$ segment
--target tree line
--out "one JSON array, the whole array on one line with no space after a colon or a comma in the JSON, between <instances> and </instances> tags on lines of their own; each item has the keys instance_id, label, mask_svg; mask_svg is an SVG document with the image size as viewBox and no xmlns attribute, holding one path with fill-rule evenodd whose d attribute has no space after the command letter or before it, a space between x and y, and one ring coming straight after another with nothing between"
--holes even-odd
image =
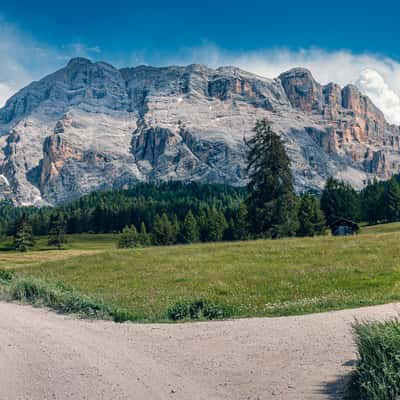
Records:
<instances>
[{"instance_id":1,"label":"tree line","mask_svg":"<svg viewBox=\"0 0 400 400\"><path fill-rule=\"evenodd\" d=\"M364 220L370 223L400 220L400 189L398 176L386 182L371 182L359 193L348 184L329 177L321 195L309 193L296 195L289 161L282 138L273 131L271 123L266 119L256 123L253 137L246 142L248 184L245 189L224 185L176 182L152 183L140 183L128 189L95 192L64 205L54 208L15 207L9 202L1 202L0 207L0 230L3 235L13 235L15 247L22 250L32 247L35 235L49 235L48 244L61 248L66 240L66 233L120 233L118 243L122 247L219 241L244 240L252 238L277 238L291 236L311 236L323 234L328 226L341 217L357 221Z\"/></svg>"},{"instance_id":2,"label":"tree line","mask_svg":"<svg viewBox=\"0 0 400 400\"><path fill-rule=\"evenodd\" d=\"M358 192L347 183L336 180L332 178L327 180L321 199L321 207L325 215L328 225L334 222L337 218L342 217L358 222L363 221L371 225L381 223L400 221L400 175L395 175L387 181L379 181L375 180L368 182L366 186L359 192Z\"/></svg>"}]
</instances>

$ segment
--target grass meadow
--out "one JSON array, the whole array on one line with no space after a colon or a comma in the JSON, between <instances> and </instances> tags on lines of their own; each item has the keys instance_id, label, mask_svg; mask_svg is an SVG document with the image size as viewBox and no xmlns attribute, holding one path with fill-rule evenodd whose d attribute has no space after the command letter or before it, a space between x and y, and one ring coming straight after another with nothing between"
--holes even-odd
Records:
<instances>
[{"instance_id":1,"label":"grass meadow","mask_svg":"<svg viewBox=\"0 0 400 400\"><path fill-rule=\"evenodd\" d=\"M185 245L165 247L154 247L126 250L116 249L116 235L70 235L66 250L52 250L47 247L45 238L40 238L33 252L21 253L6 251L0 252L0 268L15 269L17 276L38 278L51 283L60 283L74 289L77 293L97 299L111 306L124 309L135 315L137 320L148 321L161 321L166 319L167 309L177 303L203 299L231 309L234 317L267 316L278 316L299 314L385 303L400 300L400 223L363 227L361 234L351 237L289 238L291 239ZM7 247L7 240L1 245Z\"/></svg>"}]
</instances>

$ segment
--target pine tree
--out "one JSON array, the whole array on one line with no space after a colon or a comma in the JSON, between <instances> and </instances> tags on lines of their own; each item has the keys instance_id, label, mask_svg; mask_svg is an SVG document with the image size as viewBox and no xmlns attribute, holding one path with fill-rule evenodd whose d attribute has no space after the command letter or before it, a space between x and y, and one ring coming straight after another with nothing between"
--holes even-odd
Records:
<instances>
[{"instance_id":1,"label":"pine tree","mask_svg":"<svg viewBox=\"0 0 400 400\"><path fill-rule=\"evenodd\" d=\"M213 207L208 210L207 217L206 217L204 230L205 236L205 241L220 241L223 239L225 231L228 227L228 225L224 215L222 212Z\"/></svg>"},{"instance_id":2,"label":"pine tree","mask_svg":"<svg viewBox=\"0 0 400 400\"><path fill-rule=\"evenodd\" d=\"M143 221L140 226L140 229L138 239L139 243L143 246L149 246L151 243L151 237L149 233L148 233L145 225Z\"/></svg>"},{"instance_id":3,"label":"pine tree","mask_svg":"<svg viewBox=\"0 0 400 400\"><path fill-rule=\"evenodd\" d=\"M173 244L177 243L179 234L181 229L179 221L176 215L177 214L174 214L171 223L172 229L171 244Z\"/></svg>"},{"instance_id":4,"label":"pine tree","mask_svg":"<svg viewBox=\"0 0 400 400\"><path fill-rule=\"evenodd\" d=\"M249 235L248 218L248 214L246 206L244 203L241 203L239 207L233 227L233 236L234 240L244 240L248 239Z\"/></svg>"},{"instance_id":5,"label":"pine tree","mask_svg":"<svg viewBox=\"0 0 400 400\"><path fill-rule=\"evenodd\" d=\"M200 240L203 242L207 242L208 240L207 235L208 237L208 222L207 213L205 209L201 209L200 213L197 220L198 222L199 231L200 235Z\"/></svg>"},{"instance_id":6,"label":"pine tree","mask_svg":"<svg viewBox=\"0 0 400 400\"><path fill-rule=\"evenodd\" d=\"M249 182L248 186L249 194L247 206L250 224L253 234L264 235L275 238L295 234L297 219L295 207L296 201L293 185L293 177L290 168L290 161L281 138L272 130L271 123L265 119L258 121L254 129L255 135L246 143L248 148L247 159L247 171L249 175Z\"/></svg>"},{"instance_id":7,"label":"pine tree","mask_svg":"<svg viewBox=\"0 0 400 400\"><path fill-rule=\"evenodd\" d=\"M386 210L384 204L385 200L384 191L384 185L376 181L370 183L362 190L361 195L361 203L363 216L363 220L367 221L370 224L374 224L385 218L384 214Z\"/></svg>"},{"instance_id":8,"label":"pine tree","mask_svg":"<svg viewBox=\"0 0 400 400\"><path fill-rule=\"evenodd\" d=\"M161 216L157 215L154 220L152 231L153 240L154 244L159 245L170 245L175 243L176 239L176 230L175 232L176 227L172 224L165 212Z\"/></svg>"},{"instance_id":9,"label":"pine tree","mask_svg":"<svg viewBox=\"0 0 400 400\"><path fill-rule=\"evenodd\" d=\"M237 240L235 236L236 228L235 223L233 218L229 218L227 221L227 227L225 231L224 238L228 241L230 241Z\"/></svg>"},{"instance_id":10,"label":"pine tree","mask_svg":"<svg viewBox=\"0 0 400 400\"><path fill-rule=\"evenodd\" d=\"M323 235L326 229L326 222L325 217L321 209L319 201L318 201L314 197L314 211L312 220L314 224L314 230L316 235Z\"/></svg>"},{"instance_id":11,"label":"pine tree","mask_svg":"<svg viewBox=\"0 0 400 400\"><path fill-rule=\"evenodd\" d=\"M297 232L297 236L312 236L322 234L324 229L325 223L323 214L315 197L308 193L305 193L301 198L298 210L298 216L299 226Z\"/></svg>"},{"instance_id":12,"label":"pine tree","mask_svg":"<svg viewBox=\"0 0 400 400\"><path fill-rule=\"evenodd\" d=\"M299 226L297 232L297 236L314 236L314 225L312 220L314 212L313 205L312 197L308 194L304 194L301 198L298 211L298 216Z\"/></svg>"},{"instance_id":13,"label":"pine tree","mask_svg":"<svg viewBox=\"0 0 400 400\"><path fill-rule=\"evenodd\" d=\"M189 210L185 217L180 234L181 241L184 243L193 243L198 241L199 239L199 230L196 219L195 218L191 210Z\"/></svg>"},{"instance_id":14,"label":"pine tree","mask_svg":"<svg viewBox=\"0 0 400 400\"><path fill-rule=\"evenodd\" d=\"M399 219L400 215L400 188L395 178L393 178L388 181L385 197L385 211L386 217L388 221L395 221Z\"/></svg>"},{"instance_id":15,"label":"pine tree","mask_svg":"<svg viewBox=\"0 0 400 400\"><path fill-rule=\"evenodd\" d=\"M66 236L66 222L62 214L58 214L51 217L49 227L48 245L55 246L60 250L67 241Z\"/></svg>"},{"instance_id":16,"label":"pine tree","mask_svg":"<svg viewBox=\"0 0 400 400\"><path fill-rule=\"evenodd\" d=\"M94 232L99 233L105 232L106 218L106 211L105 207L103 203L99 203L95 208L93 212L92 219L92 228Z\"/></svg>"},{"instance_id":17,"label":"pine tree","mask_svg":"<svg viewBox=\"0 0 400 400\"><path fill-rule=\"evenodd\" d=\"M130 225L123 228L122 232L119 234L118 241L118 247L121 248L131 248L136 247L140 245L138 236L139 236L135 226L134 225Z\"/></svg>"},{"instance_id":18,"label":"pine tree","mask_svg":"<svg viewBox=\"0 0 400 400\"><path fill-rule=\"evenodd\" d=\"M14 248L19 251L24 252L33 247L35 243L35 239L32 231L32 227L30 223L24 214L16 223L16 232L14 236Z\"/></svg>"}]
</instances>

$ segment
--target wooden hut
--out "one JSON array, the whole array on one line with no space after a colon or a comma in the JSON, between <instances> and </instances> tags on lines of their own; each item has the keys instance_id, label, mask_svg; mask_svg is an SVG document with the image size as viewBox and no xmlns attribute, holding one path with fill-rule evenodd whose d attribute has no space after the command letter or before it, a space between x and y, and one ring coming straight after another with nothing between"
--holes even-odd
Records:
<instances>
[{"instance_id":1,"label":"wooden hut","mask_svg":"<svg viewBox=\"0 0 400 400\"><path fill-rule=\"evenodd\" d=\"M333 236L345 236L357 234L360 229L359 225L356 223L350 220L344 218L340 218L334 222L330 227Z\"/></svg>"}]
</instances>

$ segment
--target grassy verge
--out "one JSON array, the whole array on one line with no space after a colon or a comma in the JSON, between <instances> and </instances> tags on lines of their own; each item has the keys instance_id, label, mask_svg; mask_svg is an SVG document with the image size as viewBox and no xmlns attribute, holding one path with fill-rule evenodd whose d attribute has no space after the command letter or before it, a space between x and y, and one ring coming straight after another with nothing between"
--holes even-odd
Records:
<instances>
[{"instance_id":1,"label":"grassy verge","mask_svg":"<svg viewBox=\"0 0 400 400\"><path fill-rule=\"evenodd\" d=\"M48 307L61 313L78 315L82 317L89 318L112 320L115 322L136 321L141 321L140 317L131 311L121 308L106 304L102 301L81 294L69 287L65 286L62 282L52 283L35 278L29 277L19 277L15 275L14 271L6 270L0 270L0 298L40 306ZM208 320L226 318L231 316L235 313L229 308L213 303L203 299L198 299L191 301L181 301L177 303L165 310L165 314L162 319L166 321L199 320Z\"/></svg>"},{"instance_id":2,"label":"grassy verge","mask_svg":"<svg viewBox=\"0 0 400 400\"><path fill-rule=\"evenodd\" d=\"M356 400L396 400L400 398L400 321L391 321L383 323L363 324L359 325L355 328L355 332L357 339L359 358L358 364L352 376L348 392L347 399Z\"/></svg>"},{"instance_id":3,"label":"grassy verge","mask_svg":"<svg viewBox=\"0 0 400 400\"><path fill-rule=\"evenodd\" d=\"M72 313L87 318L106 319L110 319L116 322L133 321L137 319L133 313L123 309L109 306L100 301L78 293L60 282L52 284L35 278L27 277L15 277L15 274L7 270L0 270L0 294L3 299L19 301L37 306L45 306L62 313Z\"/></svg>"}]
</instances>

